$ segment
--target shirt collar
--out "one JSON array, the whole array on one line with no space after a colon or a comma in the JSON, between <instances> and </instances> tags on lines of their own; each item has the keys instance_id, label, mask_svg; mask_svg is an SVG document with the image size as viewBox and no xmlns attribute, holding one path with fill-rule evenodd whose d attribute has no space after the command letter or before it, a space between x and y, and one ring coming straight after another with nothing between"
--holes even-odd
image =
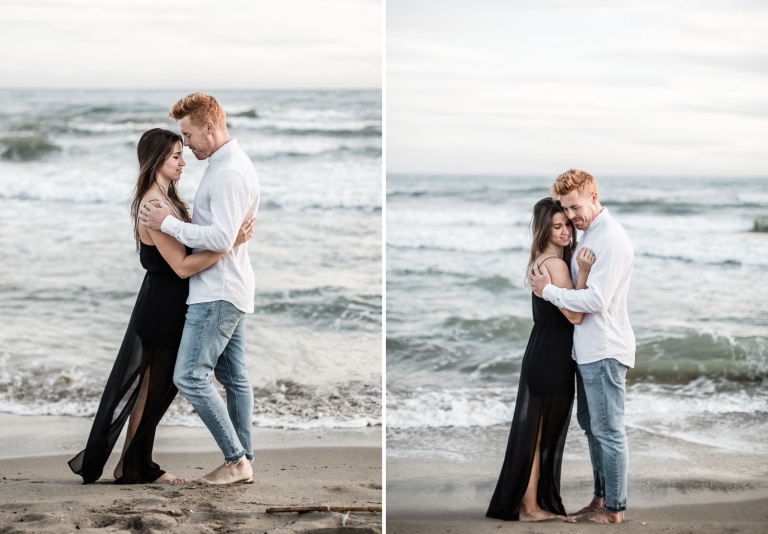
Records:
<instances>
[{"instance_id":1,"label":"shirt collar","mask_svg":"<svg viewBox=\"0 0 768 534\"><path fill-rule=\"evenodd\" d=\"M214 164L219 161L225 156L230 154L232 150L238 146L236 139L232 137L232 139L223 145L217 150L209 156L208 161L209 165Z\"/></svg>"},{"instance_id":2,"label":"shirt collar","mask_svg":"<svg viewBox=\"0 0 768 534\"><path fill-rule=\"evenodd\" d=\"M603 223L608 216L608 209L604 206L601 211L596 216L590 224L583 232L589 232L598 227Z\"/></svg>"}]
</instances>

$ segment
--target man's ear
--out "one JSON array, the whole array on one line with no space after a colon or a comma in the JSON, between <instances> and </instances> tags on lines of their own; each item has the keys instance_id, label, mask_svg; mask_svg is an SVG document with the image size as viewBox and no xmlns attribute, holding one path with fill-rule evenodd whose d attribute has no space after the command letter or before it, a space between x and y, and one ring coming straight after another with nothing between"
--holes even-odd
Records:
<instances>
[{"instance_id":1,"label":"man's ear","mask_svg":"<svg viewBox=\"0 0 768 534\"><path fill-rule=\"evenodd\" d=\"M215 128L215 127L212 121L207 121L205 126L206 128L206 134L211 135L213 132Z\"/></svg>"}]
</instances>

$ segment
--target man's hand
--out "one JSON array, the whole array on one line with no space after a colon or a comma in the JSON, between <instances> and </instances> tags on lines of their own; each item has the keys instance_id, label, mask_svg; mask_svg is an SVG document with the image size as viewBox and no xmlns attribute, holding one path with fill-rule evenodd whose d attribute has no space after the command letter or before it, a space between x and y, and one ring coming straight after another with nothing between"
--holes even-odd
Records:
<instances>
[{"instance_id":1,"label":"man's hand","mask_svg":"<svg viewBox=\"0 0 768 534\"><path fill-rule=\"evenodd\" d=\"M533 268L529 274L529 282L535 295L541 298L544 288L551 283L551 278L545 265L538 267L534 264Z\"/></svg>"},{"instance_id":2,"label":"man's hand","mask_svg":"<svg viewBox=\"0 0 768 534\"><path fill-rule=\"evenodd\" d=\"M160 231L163 220L171 214L169 208L158 203L156 204L151 201L144 204L139 214L141 224L153 230Z\"/></svg>"}]
</instances>

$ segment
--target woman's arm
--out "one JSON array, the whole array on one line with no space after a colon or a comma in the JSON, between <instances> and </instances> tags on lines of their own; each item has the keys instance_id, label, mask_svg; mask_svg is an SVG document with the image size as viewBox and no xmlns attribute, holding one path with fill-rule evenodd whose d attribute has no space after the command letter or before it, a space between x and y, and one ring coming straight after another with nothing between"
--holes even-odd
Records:
<instances>
[{"instance_id":1,"label":"woman's arm","mask_svg":"<svg viewBox=\"0 0 768 534\"><path fill-rule=\"evenodd\" d=\"M157 231L147 228L148 233L160 253L166 261L180 278L185 279L208 268L222 258L226 254L210 251L203 251L187 255L185 246L174 238L160 231Z\"/></svg>"},{"instance_id":2,"label":"woman's arm","mask_svg":"<svg viewBox=\"0 0 768 534\"><path fill-rule=\"evenodd\" d=\"M568 267L564 261L556 257L547 262L547 267L551 277L552 282L555 286L567 289L573 289L573 284L570 275ZM584 314L580 312L575 312L562 308L558 308L571 323L575 325L581 324Z\"/></svg>"},{"instance_id":3,"label":"woman's arm","mask_svg":"<svg viewBox=\"0 0 768 534\"><path fill-rule=\"evenodd\" d=\"M174 238L160 231L156 231L146 227L141 227L139 232L146 233L166 261L180 278L185 279L206 269L222 258L226 254L212 251L203 251L187 255L185 246ZM234 246L238 246L252 237L255 218L250 216L241 226Z\"/></svg>"}]
</instances>

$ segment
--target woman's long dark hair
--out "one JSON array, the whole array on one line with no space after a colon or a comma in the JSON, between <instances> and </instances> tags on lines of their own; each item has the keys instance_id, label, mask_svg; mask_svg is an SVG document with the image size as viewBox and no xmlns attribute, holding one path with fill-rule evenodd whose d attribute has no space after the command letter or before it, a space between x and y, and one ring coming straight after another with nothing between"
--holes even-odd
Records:
<instances>
[{"instance_id":1,"label":"woman's long dark hair","mask_svg":"<svg viewBox=\"0 0 768 534\"><path fill-rule=\"evenodd\" d=\"M559 201L550 197L546 197L535 204L532 217L529 226L529 231L532 237L532 241L529 261L527 266L525 282L528 286L528 278L527 274L531 272L536 258L547 248L553 217L558 213L565 213ZM571 228L571 237L569 245L564 248L563 259L570 267L570 260L576 246L576 231L569 219L567 223Z\"/></svg>"},{"instance_id":2,"label":"woman's long dark hair","mask_svg":"<svg viewBox=\"0 0 768 534\"><path fill-rule=\"evenodd\" d=\"M143 197L149 189L156 181L158 172L162 167L167 159L173 152L178 141L183 146L183 140L180 135L168 130L160 128L155 128L145 132L140 139L137 149L137 153L139 164L139 173L131 207L131 213L134 223L134 233L138 252L140 243L138 215L141 208L140 204ZM170 181L168 190L163 192L169 201L176 209L180 218L185 222L191 222L188 205L179 195L176 181Z\"/></svg>"}]
</instances>

